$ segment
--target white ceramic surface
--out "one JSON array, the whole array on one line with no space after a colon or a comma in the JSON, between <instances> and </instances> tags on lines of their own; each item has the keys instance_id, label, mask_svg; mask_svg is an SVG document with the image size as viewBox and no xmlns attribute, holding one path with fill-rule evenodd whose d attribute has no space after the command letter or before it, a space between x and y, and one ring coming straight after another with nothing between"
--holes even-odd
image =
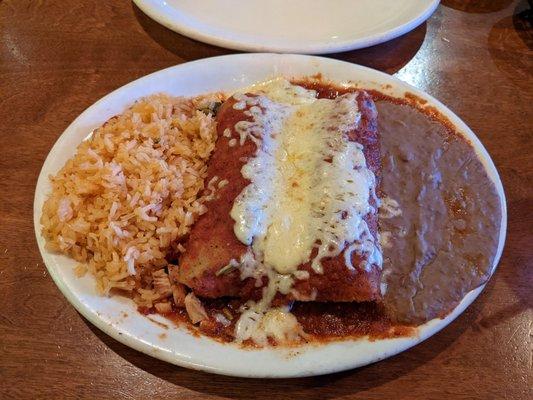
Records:
<instances>
[{"instance_id":1,"label":"white ceramic surface","mask_svg":"<svg viewBox=\"0 0 533 400\"><path fill-rule=\"evenodd\" d=\"M227 48L246 51L263 51L314 54L338 52L362 48L382 43L407 33L425 21L433 12L439 4L438 0L281 0L134 0L141 10L153 19L176 32L200 41Z\"/></svg>"},{"instance_id":2,"label":"white ceramic surface","mask_svg":"<svg viewBox=\"0 0 533 400\"><path fill-rule=\"evenodd\" d=\"M119 297L101 297L96 294L93 279L88 276L78 280L73 273L74 261L45 251L39 223L43 203L50 188L47 176L59 170L74 152L77 145L95 128L111 117L121 112L137 98L157 92L188 96L215 91L231 91L271 77L282 75L289 78L303 77L321 73L325 78L341 84L357 85L370 89L375 88L400 98L407 91L416 94L443 113L472 143L484 164L502 199L502 227L495 267L499 259L504 245L506 226L506 209L503 188L497 172L488 154L472 131L454 114L437 100L386 74L357 65L320 57L272 54L242 54L205 59L165 69L139 79L109 94L84 111L63 133L50 152L44 164L37 184L34 205L34 220L37 240L43 258L51 276L61 291L79 312L99 328L120 342L152 356L181 366L223 374L247 377L291 377L323 374L358 367L389 357L417 344L449 324L477 297L483 287L470 292L448 318L434 320L421 327L418 337L370 341L365 339L336 342L324 345L311 345L293 349L278 349L246 350L230 344L222 344L208 338L192 336L186 329L172 327L167 330L136 312L133 302ZM160 336L161 332L168 334L163 340ZM152 317L164 322L164 318Z\"/></svg>"}]
</instances>

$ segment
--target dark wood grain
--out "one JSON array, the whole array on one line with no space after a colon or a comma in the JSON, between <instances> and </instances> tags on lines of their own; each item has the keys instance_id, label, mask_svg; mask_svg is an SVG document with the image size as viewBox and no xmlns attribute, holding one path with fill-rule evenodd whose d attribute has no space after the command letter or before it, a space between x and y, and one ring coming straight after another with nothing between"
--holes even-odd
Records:
<instances>
[{"instance_id":1,"label":"dark wood grain","mask_svg":"<svg viewBox=\"0 0 533 400\"><path fill-rule=\"evenodd\" d=\"M72 0L2 0L0 8L0 398L64 398L293 399L524 399L531 398L532 368L533 194L533 48L531 25L516 16L525 8L526 1L445 1L427 23L402 38L368 49L331 56L385 70L439 98L470 125L490 152L502 176L508 201L509 217L507 244L497 272L477 301L453 324L417 347L392 358L364 368L323 377L291 380L264 381L228 378L186 370L143 355L120 344L91 326L68 304L47 274L36 245L32 220L33 189L41 166L54 141L78 114L102 96L132 80L162 68L200 58L231 52L194 41L171 32L149 19L128 1Z\"/></svg>"}]
</instances>

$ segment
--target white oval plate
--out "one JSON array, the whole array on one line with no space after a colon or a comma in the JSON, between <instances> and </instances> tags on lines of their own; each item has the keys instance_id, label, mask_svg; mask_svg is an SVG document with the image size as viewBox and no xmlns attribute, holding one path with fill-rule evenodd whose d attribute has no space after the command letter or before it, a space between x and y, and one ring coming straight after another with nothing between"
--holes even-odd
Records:
<instances>
[{"instance_id":1,"label":"white oval plate","mask_svg":"<svg viewBox=\"0 0 533 400\"><path fill-rule=\"evenodd\" d=\"M400 1L382 0L248 0L134 0L138 7L150 17L170 29L197 40L222 47L245 51L264 51L294 53L319 54L345 51L367 47L393 39L410 31L425 21L434 12L440 0L404 0Z\"/></svg>"},{"instance_id":2,"label":"white oval plate","mask_svg":"<svg viewBox=\"0 0 533 400\"><path fill-rule=\"evenodd\" d=\"M269 348L258 350L247 350L231 344L223 344L206 337L195 337L184 328L164 328L138 313L133 302L121 297L102 297L96 294L93 277L76 278L73 271L75 262L65 257L50 253L45 250L39 222L43 203L51 189L48 176L57 172L74 153L77 146L90 132L111 117L122 112L138 98L158 92L188 96L217 91L232 91L272 77L282 75L289 78L305 77L320 73L327 79L343 84L359 85L369 89L377 89L400 98L406 91L416 94L445 115L472 144L495 184L502 201L502 225L498 250L494 266L499 260L504 244L506 228L506 209L503 188L497 172L487 152L472 131L446 107L430 96L388 75L368 68L330 59L310 56L271 54L242 54L200 60L165 69L139 79L109 94L84 111L64 132L53 147L44 164L37 183L34 205L34 221L37 240L42 256L51 276L64 295L79 312L100 329L122 343L154 357L182 366L222 374L246 377L292 377L324 374L359 367L391 356L412 347L442 329L460 314L478 295L484 287L471 291L447 318L433 320L420 328L418 337L369 341L365 339L342 341L319 345L303 346L295 349ZM165 323L165 319L155 316L159 321Z\"/></svg>"}]
</instances>

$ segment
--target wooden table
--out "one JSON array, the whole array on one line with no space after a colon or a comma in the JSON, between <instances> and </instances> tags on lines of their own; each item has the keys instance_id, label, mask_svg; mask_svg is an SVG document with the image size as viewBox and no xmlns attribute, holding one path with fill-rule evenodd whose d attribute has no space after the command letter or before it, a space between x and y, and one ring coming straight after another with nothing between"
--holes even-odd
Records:
<instances>
[{"instance_id":1,"label":"wooden table","mask_svg":"<svg viewBox=\"0 0 533 400\"><path fill-rule=\"evenodd\" d=\"M145 356L111 339L84 320L63 297L46 272L35 242L32 215L34 188L41 165L54 142L77 115L105 94L139 77L162 68L198 59L232 52L199 43L169 31L147 17L130 2L114 0L6 0L0 1L0 376L0 398L174 398L185 399L216 398L239 399L401 399L525 399L532 395L532 372L533 190L533 31L517 14L526 7L526 2L506 0L445 0L427 23L397 40L369 49L332 56L387 71L440 99L466 121L480 138L492 156L504 182L509 212L507 244L497 272L477 301L450 326L417 347L392 358L361 369L315 378L268 381L229 378L191 371Z\"/></svg>"}]
</instances>

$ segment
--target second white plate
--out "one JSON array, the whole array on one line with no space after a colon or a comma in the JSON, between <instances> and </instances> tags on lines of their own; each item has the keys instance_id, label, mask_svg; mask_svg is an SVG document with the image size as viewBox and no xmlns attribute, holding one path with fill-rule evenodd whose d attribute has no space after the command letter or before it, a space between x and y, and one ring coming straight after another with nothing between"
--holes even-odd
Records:
<instances>
[{"instance_id":1,"label":"second white plate","mask_svg":"<svg viewBox=\"0 0 533 400\"><path fill-rule=\"evenodd\" d=\"M246 0L134 0L138 7L149 16L170 29L194 39L218 46L245 51L262 51L319 54L345 51L367 47L388 41L404 34L415 28L429 18L439 4L439 0L404 0L400 1L382 0Z\"/></svg>"}]
</instances>

